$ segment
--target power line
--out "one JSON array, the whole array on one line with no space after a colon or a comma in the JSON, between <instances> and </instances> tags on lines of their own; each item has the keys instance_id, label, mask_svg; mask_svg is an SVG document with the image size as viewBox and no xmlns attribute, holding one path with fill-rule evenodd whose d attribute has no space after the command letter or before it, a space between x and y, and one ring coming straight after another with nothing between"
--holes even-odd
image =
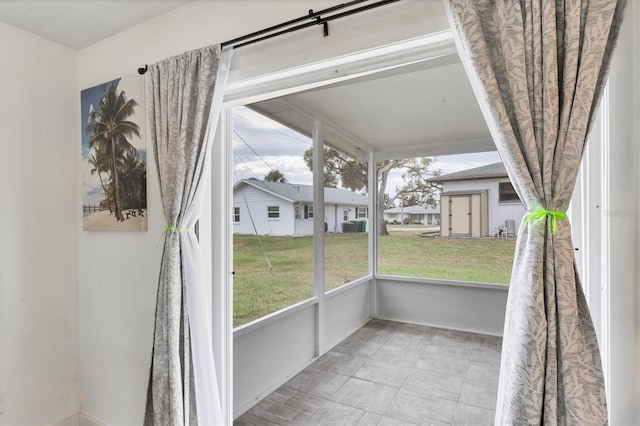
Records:
<instances>
[{"instance_id":1,"label":"power line","mask_svg":"<svg viewBox=\"0 0 640 426\"><path fill-rule=\"evenodd\" d=\"M257 152L241 135L234 129L233 128L233 132L239 137L241 141L245 143L248 148L263 162L270 170L274 171L277 169L275 169L261 156Z\"/></svg>"},{"instance_id":2,"label":"power line","mask_svg":"<svg viewBox=\"0 0 640 426\"><path fill-rule=\"evenodd\" d=\"M247 168L253 176L255 178L258 180L260 180L257 175L253 172L253 169L237 154L234 150L233 152L234 156L247 167ZM236 181L239 181L235 167L233 170L234 174L236 177Z\"/></svg>"},{"instance_id":3,"label":"power line","mask_svg":"<svg viewBox=\"0 0 640 426\"><path fill-rule=\"evenodd\" d=\"M310 146L314 146L313 145L309 138L302 139L278 129L274 128L270 128L267 130L279 133L292 139ZM248 122L254 124L254 122L249 118L239 114L235 113L234 112L234 117L243 119ZM301 133L295 132L296 134L300 134ZM267 117L261 116L263 117L268 119ZM255 113L258 114L260 113Z\"/></svg>"}]
</instances>

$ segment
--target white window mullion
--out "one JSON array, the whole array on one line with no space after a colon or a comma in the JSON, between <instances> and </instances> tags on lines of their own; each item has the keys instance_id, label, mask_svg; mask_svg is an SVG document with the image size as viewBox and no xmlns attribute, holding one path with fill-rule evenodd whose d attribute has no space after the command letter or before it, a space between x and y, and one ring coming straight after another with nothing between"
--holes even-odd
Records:
<instances>
[{"instance_id":1,"label":"white window mullion","mask_svg":"<svg viewBox=\"0 0 640 426\"><path fill-rule=\"evenodd\" d=\"M368 209L374 213L369 215L368 226L368 249L369 273L372 277L370 291L371 296L370 301L371 316L375 318L377 315L377 288L376 281L378 257L378 221L384 219L377 216L378 182L376 160L373 152L370 152L368 158L368 188L369 202Z\"/></svg>"},{"instance_id":2,"label":"white window mullion","mask_svg":"<svg viewBox=\"0 0 640 426\"><path fill-rule=\"evenodd\" d=\"M314 295L317 299L315 314L315 356L320 356L325 352L324 333L325 265L325 252L324 215L314 215L313 221L314 269ZM322 212L324 211L324 141L322 133L322 124L320 120L314 118L313 125L313 202L315 210Z\"/></svg>"}]
</instances>

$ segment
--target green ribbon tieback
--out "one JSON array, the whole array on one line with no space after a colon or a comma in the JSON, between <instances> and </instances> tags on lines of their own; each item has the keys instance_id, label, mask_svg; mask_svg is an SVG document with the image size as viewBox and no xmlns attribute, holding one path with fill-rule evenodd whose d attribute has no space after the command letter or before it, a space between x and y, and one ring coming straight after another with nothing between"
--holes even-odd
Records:
<instances>
[{"instance_id":1,"label":"green ribbon tieback","mask_svg":"<svg viewBox=\"0 0 640 426\"><path fill-rule=\"evenodd\" d=\"M540 220L550 216L551 220L550 225L552 235L555 234L557 230L557 221L560 220L565 219L567 216L566 212L559 211L555 211L547 210L542 208L537 210L529 212L524 222L525 228L530 220Z\"/></svg>"},{"instance_id":2,"label":"green ribbon tieback","mask_svg":"<svg viewBox=\"0 0 640 426\"><path fill-rule=\"evenodd\" d=\"M185 232L190 231L190 228L180 228L173 226L166 225L165 228L163 235L165 235L170 232L173 233L181 232Z\"/></svg>"}]
</instances>

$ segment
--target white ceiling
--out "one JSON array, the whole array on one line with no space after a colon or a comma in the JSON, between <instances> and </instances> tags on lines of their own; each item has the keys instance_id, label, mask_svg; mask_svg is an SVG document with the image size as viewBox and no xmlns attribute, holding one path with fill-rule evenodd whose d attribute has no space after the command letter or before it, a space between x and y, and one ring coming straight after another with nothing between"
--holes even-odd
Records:
<instances>
[{"instance_id":1,"label":"white ceiling","mask_svg":"<svg viewBox=\"0 0 640 426\"><path fill-rule=\"evenodd\" d=\"M191 1L192 0L0 0L0 20L6 23L77 50L81 49L145 21L162 15Z\"/></svg>"},{"instance_id":2,"label":"white ceiling","mask_svg":"<svg viewBox=\"0 0 640 426\"><path fill-rule=\"evenodd\" d=\"M328 125L324 131L325 142L347 153L357 155L357 147L375 151L377 158L395 158L493 151L495 147L462 65L458 61L434 67L426 65L423 69L407 71L400 68L393 75L380 78L369 76L363 80L308 91L252 104L251 108L289 127L308 135L311 134L311 116L316 117Z\"/></svg>"}]
</instances>

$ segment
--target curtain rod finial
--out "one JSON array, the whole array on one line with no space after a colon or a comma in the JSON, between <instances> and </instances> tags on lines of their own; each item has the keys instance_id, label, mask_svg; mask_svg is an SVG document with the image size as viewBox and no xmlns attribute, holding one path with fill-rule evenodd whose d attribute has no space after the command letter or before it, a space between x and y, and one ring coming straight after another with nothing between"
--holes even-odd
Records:
<instances>
[{"instance_id":1,"label":"curtain rod finial","mask_svg":"<svg viewBox=\"0 0 640 426\"><path fill-rule=\"evenodd\" d=\"M145 66L140 68L138 68L138 72L140 75L144 75L147 71L148 69L148 65L145 64Z\"/></svg>"}]
</instances>

